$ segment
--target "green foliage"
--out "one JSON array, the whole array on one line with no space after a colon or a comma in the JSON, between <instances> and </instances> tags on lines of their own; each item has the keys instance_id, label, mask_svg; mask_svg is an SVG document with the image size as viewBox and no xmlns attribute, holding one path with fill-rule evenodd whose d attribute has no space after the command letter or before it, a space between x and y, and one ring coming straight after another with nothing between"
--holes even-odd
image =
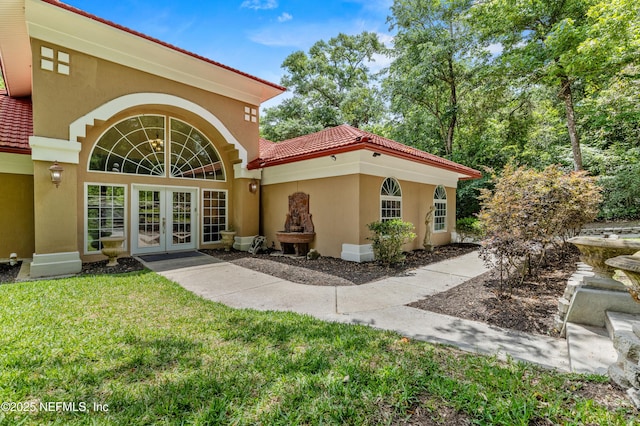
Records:
<instances>
[{"instance_id":1,"label":"green foliage","mask_svg":"<svg viewBox=\"0 0 640 426\"><path fill-rule=\"evenodd\" d=\"M260 132L262 137L273 142L277 142L316 132L324 129L321 118L319 117L320 111L312 109L301 97L294 97L285 100L276 107L268 108L264 110L260 121Z\"/></svg>"},{"instance_id":2,"label":"green foliage","mask_svg":"<svg viewBox=\"0 0 640 426\"><path fill-rule=\"evenodd\" d=\"M480 211L480 202L479 200L480 190L484 188L489 188L491 184L490 176L486 175L479 179L463 181L459 182L456 192L456 217L461 218L466 218L476 216Z\"/></svg>"},{"instance_id":3,"label":"green foliage","mask_svg":"<svg viewBox=\"0 0 640 426\"><path fill-rule=\"evenodd\" d=\"M528 0L495 0L490 2L481 2L473 11L473 23L484 39L502 45L502 50L497 57L496 63L498 68L513 79L521 79L520 87L525 92L542 85L555 90L562 101L575 170L581 170L583 166L581 155L580 138L576 122L576 110L575 105L585 80L599 74L594 69L600 65L585 62L579 48L588 40L587 36L591 23L586 14L594 0L568 0L559 2L549 1L532 2Z\"/></svg>"},{"instance_id":4,"label":"green foliage","mask_svg":"<svg viewBox=\"0 0 640 426\"><path fill-rule=\"evenodd\" d=\"M456 231L461 237L463 242L467 239L472 239L474 240L479 238L483 235L484 231L481 223L479 219L472 217L466 217L464 218L457 219L456 224Z\"/></svg>"},{"instance_id":5,"label":"green foliage","mask_svg":"<svg viewBox=\"0 0 640 426\"><path fill-rule=\"evenodd\" d=\"M388 266L395 263L401 262L404 258L402 250L402 246L416 238L416 234L413 232L414 228L413 224L409 222L405 222L398 219L373 222L367 225L368 229L374 234L371 238L375 259L383 264Z\"/></svg>"},{"instance_id":6,"label":"green foliage","mask_svg":"<svg viewBox=\"0 0 640 426\"><path fill-rule=\"evenodd\" d=\"M306 134L313 129L321 129L347 123L358 128L381 121L385 111L381 95L376 87L377 77L369 69L369 64L375 60L375 55L384 54L386 49L375 33L364 32L355 36L340 34L327 42L320 40L311 47L308 53L297 51L286 57L281 67L287 72L280 82L294 92L294 97L275 107L265 110L265 119L261 121L261 134L267 139L278 141Z\"/></svg>"},{"instance_id":7,"label":"green foliage","mask_svg":"<svg viewBox=\"0 0 640 426\"><path fill-rule=\"evenodd\" d=\"M640 218L640 163L628 164L620 166L614 175L608 176L602 176L599 181L603 188L603 193L604 197L601 209L601 218L609 220L614 219L636 219Z\"/></svg>"},{"instance_id":8,"label":"green foliage","mask_svg":"<svg viewBox=\"0 0 640 426\"><path fill-rule=\"evenodd\" d=\"M455 133L466 95L473 86L474 69L483 63L487 56L465 24L464 19L473 3L472 0L437 1L427 0L395 0L391 8L390 24L392 29L398 28L394 41L395 57L384 85L390 96L392 111L400 115L399 127L407 127L402 132L411 139L400 140L414 142L426 137L438 141L437 153L451 154L454 150Z\"/></svg>"},{"instance_id":9,"label":"green foliage","mask_svg":"<svg viewBox=\"0 0 640 426\"><path fill-rule=\"evenodd\" d=\"M487 263L498 268L510 278L515 271L519 271L521 280L528 274L534 274L537 266L543 262L546 250L551 246L562 248L566 239L576 234L582 226L596 218L601 198L601 190L594 177L588 177L585 172L566 173L558 166L550 166L541 171L520 167L506 166L500 177L493 176L494 190L482 189L481 194L482 209L479 216L487 237L480 252Z\"/></svg>"},{"instance_id":10,"label":"green foliage","mask_svg":"<svg viewBox=\"0 0 640 426\"><path fill-rule=\"evenodd\" d=\"M572 0L562 1L496 0L479 2L468 0L395 0L390 10L389 23L397 31L388 74L373 74L368 66L375 55L388 52L369 32L354 36L341 35L326 42L320 41L307 52L295 52L282 64L287 74L282 82L293 90L293 97L274 108L266 109L261 119L261 135L270 140L279 141L347 122L400 142L478 169L489 167L499 171L507 164L522 165L540 170L552 164L573 167L579 162L593 175L600 175L611 188L627 189L612 182L624 165L640 162L640 103L636 100L640 89L640 33L637 0ZM458 217L470 216L478 212L477 189L491 184L483 181L461 183L457 205ZM606 217L614 219L635 214L626 208L616 208L607 200ZM576 128L568 132L569 120ZM630 198L623 193L613 198Z\"/></svg>"}]
</instances>

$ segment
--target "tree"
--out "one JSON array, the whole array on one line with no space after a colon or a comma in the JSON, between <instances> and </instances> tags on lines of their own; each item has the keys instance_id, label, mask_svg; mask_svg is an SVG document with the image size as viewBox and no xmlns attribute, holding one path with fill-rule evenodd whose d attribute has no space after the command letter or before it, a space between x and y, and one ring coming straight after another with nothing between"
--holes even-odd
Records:
<instances>
[{"instance_id":1,"label":"tree","mask_svg":"<svg viewBox=\"0 0 640 426\"><path fill-rule=\"evenodd\" d=\"M596 0L569 0L547 1L515 0L490 0L477 3L472 9L473 21L478 29L484 34L486 40L499 44L503 49L497 59L504 71L514 78L525 78L530 88L541 84L556 88L558 96L564 104L565 119L572 150L574 169L579 170L583 169L582 155L575 108L576 85L583 82L584 77L593 70L586 69L580 49L587 38L590 23L587 13Z\"/></svg>"},{"instance_id":2,"label":"tree","mask_svg":"<svg viewBox=\"0 0 640 426\"><path fill-rule=\"evenodd\" d=\"M435 128L440 141L443 153L447 155L453 153L455 134L461 109L461 100L464 96L475 67L482 62L483 52L477 48L477 41L470 32L465 22L465 17L474 0L395 0L391 8L392 15L388 19L392 29L397 28L394 53L396 58L391 66L386 86L390 94L392 110L400 115L415 139L429 138ZM419 145L419 141L407 141L413 145ZM416 128L423 132L415 132Z\"/></svg>"},{"instance_id":3,"label":"tree","mask_svg":"<svg viewBox=\"0 0 640 426\"><path fill-rule=\"evenodd\" d=\"M262 130L263 137L269 134L279 135L283 133L276 128L287 127L287 137L299 136L306 133L309 128L323 128L335 126L345 123L358 127L379 122L385 110L381 95L376 85L378 76L371 72L368 64L375 60L374 55L386 53L386 49L374 33L364 32L354 36L340 34L326 42L321 40L315 43L307 53L300 51L294 52L286 58L282 65L287 73L281 80L281 84L292 90L294 100L266 110ZM297 121L304 124L297 132L289 125Z\"/></svg>"},{"instance_id":4,"label":"tree","mask_svg":"<svg viewBox=\"0 0 640 426\"><path fill-rule=\"evenodd\" d=\"M286 99L276 107L265 109L260 121L261 131L261 136L270 141L280 141L290 139L301 135L313 133L323 129L322 120L317 116L318 110L313 110L300 96Z\"/></svg>"}]
</instances>

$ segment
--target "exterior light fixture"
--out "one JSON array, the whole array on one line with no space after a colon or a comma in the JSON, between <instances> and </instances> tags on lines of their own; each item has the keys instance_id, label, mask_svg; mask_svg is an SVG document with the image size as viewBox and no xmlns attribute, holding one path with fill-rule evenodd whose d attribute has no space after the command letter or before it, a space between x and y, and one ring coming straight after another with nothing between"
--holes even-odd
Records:
<instances>
[{"instance_id":1,"label":"exterior light fixture","mask_svg":"<svg viewBox=\"0 0 640 426\"><path fill-rule=\"evenodd\" d=\"M250 183L249 184L249 192L253 193L257 192L258 188L258 182L256 179L252 179Z\"/></svg>"},{"instance_id":2,"label":"exterior light fixture","mask_svg":"<svg viewBox=\"0 0 640 426\"><path fill-rule=\"evenodd\" d=\"M336 155L331 155L330 158L334 161L336 161L337 158Z\"/></svg>"},{"instance_id":3,"label":"exterior light fixture","mask_svg":"<svg viewBox=\"0 0 640 426\"><path fill-rule=\"evenodd\" d=\"M62 172L64 171L63 167L59 165L57 161L55 161L52 166L49 167L50 174L51 176L51 181L56 185L56 189L58 187L62 180Z\"/></svg>"},{"instance_id":4,"label":"exterior light fixture","mask_svg":"<svg viewBox=\"0 0 640 426\"><path fill-rule=\"evenodd\" d=\"M377 157L381 156L381 153L375 152L373 153L373 157Z\"/></svg>"}]
</instances>

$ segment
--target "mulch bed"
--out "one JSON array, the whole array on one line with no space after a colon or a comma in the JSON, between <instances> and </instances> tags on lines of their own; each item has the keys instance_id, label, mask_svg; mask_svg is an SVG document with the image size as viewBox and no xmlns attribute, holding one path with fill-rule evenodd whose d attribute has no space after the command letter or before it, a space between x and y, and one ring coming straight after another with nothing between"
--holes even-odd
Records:
<instances>
[{"instance_id":1,"label":"mulch bed","mask_svg":"<svg viewBox=\"0 0 640 426\"><path fill-rule=\"evenodd\" d=\"M5 283L9 283L14 282L20 270L22 262L18 262L17 264L13 266L8 263L0 263L0 284Z\"/></svg>"},{"instance_id":2,"label":"mulch bed","mask_svg":"<svg viewBox=\"0 0 640 426\"><path fill-rule=\"evenodd\" d=\"M81 275L87 275L112 274L128 273L131 272L141 271L145 269L144 265L134 258L132 257L123 257L118 259L118 265L110 267L107 267L108 260L98 261L99 262L84 263L82 268Z\"/></svg>"},{"instance_id":3,"label":"mulch bed","mask_svg":"<svg viewBox=\"0 0 640 426\"><path fill-rule=\"evenodd\" d=\"M240 264L247 267L251 267L248 263L244 265L236 260L248 258L259 259L302 268L335 276L348 281L353 284L358 285L364 284L391 276L395 276L416 268L468 253L478 249L478 245L470 244L453 244L435 247L433 251L417 250L407 253L405 261L401 264L386 267L374 262L357 263L335 258L322 256L314 260L310 260L305 257L275 256L268 253L253 255L246 252L234 251L226 252L222 250L200 250L203 252L219 259ZM260 271L277 276L277 270L268 271ZM324 285L320 281L316 283L304 282L306 284ZM291 279L286 273L282 278Z\"/></svg>"},{"instance_id":4,"label":"mulch bed","mask_svg":"<svg viewBox=\"0 0 640 426\"><path fill-rule=\"evenodd\" d=\"M536 334L554 336L558 336L558 330L554 330L554 316L557 312L558 300L564 292L567 280L576 271L576 264L579 260L579 251L572 246L564 256L556 253L549 253L547 264L539 270L538 276L534 278L528 277L522 284L515 286L511 293L506 283L501 286L497 271L489 271L454 288L408 305L412 307L462 318L479 321L504 328Z\"/></svg>"}]
</instances>

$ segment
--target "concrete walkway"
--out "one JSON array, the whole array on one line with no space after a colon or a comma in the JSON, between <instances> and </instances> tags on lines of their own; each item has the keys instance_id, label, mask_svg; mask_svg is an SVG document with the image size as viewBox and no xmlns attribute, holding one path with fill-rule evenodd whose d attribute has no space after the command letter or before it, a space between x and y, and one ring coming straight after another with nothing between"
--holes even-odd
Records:
<instances>
[{"instance_id":1,"label":"concrete walkway","mask_svg":"<svg viewBox=\"0 0 640 426\"><path fill-rule=\"evenodd\" d=\"M479 322L452 317L405 306L409 303L456 286L487 271L475 252L456 258L429 265L407 273L400 277L393 277L362 285L339 287L302 285L218 260L206 255L153 262L144 262L147 267L203 297L232 307L262 310L290 311L311 315L322 320L369 325L377 328L396 331L407 337L437 343L451 344L465 350L531 362L562 371L571 371L566 340L510 331Z\"/></svg>"}]
</instances>

